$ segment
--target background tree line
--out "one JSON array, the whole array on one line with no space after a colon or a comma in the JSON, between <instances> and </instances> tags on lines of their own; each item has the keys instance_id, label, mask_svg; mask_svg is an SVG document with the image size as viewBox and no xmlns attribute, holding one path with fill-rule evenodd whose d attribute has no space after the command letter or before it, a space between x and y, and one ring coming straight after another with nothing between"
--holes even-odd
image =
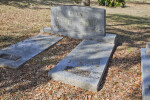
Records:
<instances>
[{"instance_id":1,"label":"background tree line","mask_svg":"<svg viewBox=\"0 0 150 100\"><path fill-rule=\"evenodd\" d=\"M125 5L125 0L97 0L97 3L100 5L112 7L119 7L117 6L124 7ZM0 0L0 2L2 2L6 4L9 4L9 1L17 1L21 2L22 1L26 1L28 4L28 6L31 5L32 2L39 1L41 2L46 1L52 1L50 0ZM73 0L75 3L80 4L84 6L90 6L90 0Z\"/></svg>"}]
</instances>

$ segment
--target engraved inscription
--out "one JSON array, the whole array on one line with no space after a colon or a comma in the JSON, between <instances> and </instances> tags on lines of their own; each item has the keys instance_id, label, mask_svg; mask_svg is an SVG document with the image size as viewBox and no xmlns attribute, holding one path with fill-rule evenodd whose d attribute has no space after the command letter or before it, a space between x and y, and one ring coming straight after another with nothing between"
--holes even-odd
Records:
<instances>
[{"instance_id":1,"label":"engraved inscription","mask_svg":"<svg viewBox=\"0 0 150 100\"><path fill-rule=\"evenodd\" d=\"M87 30L92 31L101 32L101 29L100 31L98 26L97 28L97 25L99 21L96 19L92 19L91 17L91 20L85 19L87 20L79 20L79 25L85 27L87 27ZM56 23L55 22L56 27L61 28L62 28L61 25L64 25L70 27L72 26L73 23L74 25L73 20L72 18L65 19L67 18L56 17L55 19Z\"/></svg>"},{"instance_id":2,"label":"engraved inscription","mask_svg":"<svg viewBox=\"0 0 150 100\"><path fill-rule=\"evenodd\" d=\"M105 34L105 10L101 9L96 9L83 7L69 6L64 6L60 7L54 7L52 10L52 21L51 25L54 31L55 30L60 32L76 32L79 34L75 35L71 35L74 36L78 36L82 37L83 36L88 37L86 36L91 36L91 34L95 35L102 36ZM81 36L79 35L80 33L82 34ZM68 34L70 33L66 33Z\"/></svg>"}]
</instances>

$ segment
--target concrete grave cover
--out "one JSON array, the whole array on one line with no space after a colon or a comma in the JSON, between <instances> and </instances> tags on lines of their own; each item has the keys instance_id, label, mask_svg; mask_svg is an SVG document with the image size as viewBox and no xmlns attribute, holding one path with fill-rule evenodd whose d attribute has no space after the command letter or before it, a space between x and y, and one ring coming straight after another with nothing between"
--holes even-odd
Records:
<instances>
[{"instance_id":1,"label":"concrete grave cover","mask_svg":"<svg viewBox=\"0 0 150 100\"><path fill-rule=\"evenodd\" d=\"M41 52L50 47L56 43L63 38L61 37L46 35L37 35L37 36L29 38L16 44L10 46L1 50L0 51L0 66L5 67L14 68L14 69L18 68L22 65L27 61Z\"/></svg>"}]
</instances>

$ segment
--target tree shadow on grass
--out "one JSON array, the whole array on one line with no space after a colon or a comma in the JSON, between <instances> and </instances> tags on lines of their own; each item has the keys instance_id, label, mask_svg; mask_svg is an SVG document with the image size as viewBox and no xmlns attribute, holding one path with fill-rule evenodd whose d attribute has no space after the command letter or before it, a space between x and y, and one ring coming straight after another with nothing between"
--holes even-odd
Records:
<instances>
[{"instance_id":1,"label":"tree shadow on grass","mask_svg":"<svg viewBox=\"0 0 150 100\"><path fill-rule=\"evenodd\" d=\"M109 21L108 25L106 27L107 32L109 33L113 33L118 35L117 43L118 41L120 45L125 42L130 44L128 45L130 46L136 47L140 48L143 47L143 42L144 44L145 46L145 43L144 42L149 42L150 40L150 18L141 17L137 17L128 15L114 14L109 14L107 17L107 21ZM139 41L143 41L142 43L136 43ZM109 24L112 23L114 24Z\"/></svg>"},{"instance_id":2,"label":"tree shadow on grass","mask_svg":"<svg viewBox=\"0 0 150 100\"><path fill-rule=\"evenodd\" d=\"M27 0L0 0L0 5L7 5L19 8L27 8L28 7L28 3ZM33 3L33 2L32 1L32 3Z\"/></svg>"},{"instance_id":3,"label":"tree shadow on grass","mask_svg":"<svg viewBox=\"0 0 150 100\"><path fill-rule=\"evenodd\" d=\"M150 1L149 0L145 1L147 0L143 1L128 1L134 4L145 5L150 5Z\"/></svg>"},{"instance_id":4,"label":"tree shadow on grass","mask_svg":"<svg viewBox=\"0 0 150 100\"><path fill-rule=\"evenodd\" d=\"M37 7L33 8L35 7L29 7L32 5L36 5L34 6L38 5L39 7L39 5L44 6L56 6L68 4L68 3L72 4L75 3L71 0L30 0L30 3L29 1L28 3L29 0L0 0L0 5L7 5L19 8L27 8L40 9L44 9L46 8Z\"/></svg>"}]
</instances>

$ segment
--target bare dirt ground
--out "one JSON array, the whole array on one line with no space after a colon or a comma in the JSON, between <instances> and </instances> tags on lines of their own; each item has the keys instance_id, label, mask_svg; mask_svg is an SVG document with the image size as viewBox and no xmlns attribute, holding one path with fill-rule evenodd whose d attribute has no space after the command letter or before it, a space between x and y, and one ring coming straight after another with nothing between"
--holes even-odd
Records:
<instances>
[{"instance_id":1,"label":"bare dirt ground","mask_svg":"<svg viewBox=\"0 0 150 100\"><path fill-rule=\"evenodd\" d=\"M118 35L117 40L118 45L110 62L108 70L104 79L104 83L102 89L98 92L94 93L80 88L76 88L73 86L54 81L48 78L48 71L51 69L71 51L77 45L82 41L65 37L59 42L52 47L33 58L20 68L21 69L15 70L7 68L0 68L0 100L26 100L30 99L49 100L58 100L56 99L69 100L141 100L141 70L140 61L141 63L140 54L140 48L145 46L146 42L150 42L150 4L145 4L127 3L127 8L111 8L95 5L95 2L93 0L92 6L101 8L105 8L107 12L107 24L106 28L108 33L116 34ZM43 1L42 3L37 3L33 2L29 8L25 2L12 2L14 1L8 3L0 2L0 49L25 39L31 36L38 34L40 29L50 25L50 7L53 6L65 4L73 4L72 2L64 1L57 1L51 0L47 1Z\"/></svg>"}]
</instances>

